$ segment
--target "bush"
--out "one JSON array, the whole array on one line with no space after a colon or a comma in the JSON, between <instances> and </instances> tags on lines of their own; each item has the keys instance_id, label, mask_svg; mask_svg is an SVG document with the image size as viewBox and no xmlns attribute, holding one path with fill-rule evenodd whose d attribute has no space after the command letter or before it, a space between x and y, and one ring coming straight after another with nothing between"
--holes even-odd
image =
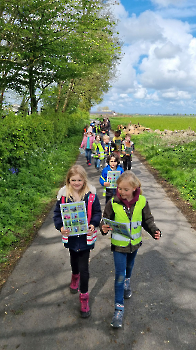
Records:
<instances>
[{"instance_id":1,"label":"bush","mask_svg":"<svg viewBox=\"0 0 196 350\"><path fill-rule=\"evenodd\" d=\"M75 161L79 153L79 146L82 138L77 135L70 138L68 138L65 143L60 145L55 148L36 155L32 154L31 160L25 166L21 167L18 174L14 174L10 172L1 177L0 184L0 214L0 259L5 255L7 250L22 239L28 239L29 233L35 223L36 219L55 195L59 188L60 183L62 182L68 169Z\"/></svg>"},{"instance_id":2,"label":"bush","mask_svg":"<svg viewBox=\"0 0 196 350\"><path fill-rule=\"evenodd\" d=\"M10 168L17 169L24 165L29 154L39 148L47 148L50 143L50 145L54 143L54 128L52 123L44 119L40 116L36 114L24 117L21 115L16 115L13 113L11 113L3 119L0 124L0 135L1 139L0 144L0 150L1 170L5 171Z\"/></svg>"},{"instance_id":3,"label":"bush","mask_svg":"<svg viewBox=\"0 0 196 350\"><path fill-rule=\"evenodd\" d=\"M21 114L16 115L12 112L0 121L0 175L9 169L13 172L17 171L27 162L29 157L31 158L32 154L38 152L42 152L51 148L65 141L66 138L75 134L82 134L83 128L89 115L78 110L70 115L65 113L45 112L41 115L35 114L24 116Z\"/></svg>"},{"instance_id":4,"label":"bush","mask_svg":"<svg viewBox=\"0 0 196 350\"><path fill-rule=\"evenodd\" d=\"M22 240L28 240L29 236L37 217L41 214L58 190L63 180L68 169L75 161L79 153L79 148L83 134L83 126L85 125L88 114L78 111L69 116L61 113L44 113L40 115L34 114L25 117L21 114L17 115L10 113L4 118L0 120L0 214L0 262L5 261L8 251Z\"/></svg>"}]
</instances>

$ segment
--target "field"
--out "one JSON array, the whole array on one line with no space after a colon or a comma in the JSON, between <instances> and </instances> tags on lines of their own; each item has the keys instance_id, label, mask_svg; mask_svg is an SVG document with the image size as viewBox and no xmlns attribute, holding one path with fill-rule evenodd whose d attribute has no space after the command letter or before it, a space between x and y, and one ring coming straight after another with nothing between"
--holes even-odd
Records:
<instances>
[{"instance_id":1,"label":"field","mask_svg":"<svg viewBox=\"0 0 196 350\"><path fill-rule=\"evenodd\" d=\"M161 177L174 186L179 192L180 197L187 203L194 212L196 209L196 160L195 156L196 150L196 136L191 136L181 132L171 135L160 135L154 132L150 133L147 131L139 135L133 135L132 140L135 145L135 149L144 157L148 164L158 171ZM116 131L118 124L128 125L131 119L132 124L138 124L152 129L153 130L159 129L160 130L192 130L196 131L196 117L146 117L142 116L134 117L128 116L130 117L111 118L112 129Z\"/></svg>"},{"instance_id":2,"label":"field","mask_svg":"<svg viewBox=\"0 0 196 350\"><path fill-rule=\"evenodd\" d=\"M112 127L113 130L117 129L117 126L122 124L123 125L128 125L131 120L132 125L133 124L139 124L145 127L147 127L153 130L159 129L160 131L167 130L172 130L170 131L179 130L186 130L190 128L191 130L196 131L196 117L170 116L139 116L141 115L135 116L125 116L121 115L123 116L114 117L110 118Z\"/></svg>"}]
</instances>

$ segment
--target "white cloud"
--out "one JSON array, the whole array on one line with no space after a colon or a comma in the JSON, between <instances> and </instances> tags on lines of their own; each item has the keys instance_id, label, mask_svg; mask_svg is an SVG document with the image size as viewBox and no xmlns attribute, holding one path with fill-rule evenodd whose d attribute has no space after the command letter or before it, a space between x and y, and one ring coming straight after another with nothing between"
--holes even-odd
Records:
<instances>
[{"instance_id":1,"label":"white cloud","mask_svg":"<svg viewBox=\"0 0 196 350\"><path fill-rule=\"evenodd\" d=\"M153 3L160 6L166 7L170 5L179 6L181 4L185 3L185 0L151 0L152 2Z\"/></svg>"},{"instance_id":2,"label":"white cloud","mask_svg":"<svg viewBox=\"0 0 196 350\"><path fill-rule=\"evenodd\" d=\"M118 67L118 75L111 90L105 96L103 105L109 105L117 111L120 106L127 112L134 112L133 109L139 109L140 111L150 113L152 109L160 113L162 108L167 112L172 108L171 113L182 112L182 107L179 112L179 106L183 106L185 114L188 107L191 110L195 108L196 90L196 39L192 33L193 25L168 15L170 10L179 10L184 13L194 7L196 11L196 4L191 0L187 0L187 8L184 1L154 0L155 5L160 5L159 11L148 10L137 16L133 13L131 17L121 4L113 6L113 11L119 17L118 29L120 36L126 45L123 48L124 55Z\"/></svg>"},{"instance_id":3,"label":"white cloud","mask_svg":"<svg viewBox=\"0 0 196 350\"><path fill-rule=\"evenodd\" d=\"M158 95L158 92L157 91L153 93L147 95L147 99L150 100L155 101L159 101L160 99Z\"/></svg>"},{"instance_id":4,"label":"white cloud","mask_svg":"<svg viewBox=\"0 0 196 350\"><path fill-rule=\"evenodd\" d=\"M134 97L140 99L144 99L147 95L147 90L141 86L138 86L138 88L136 88L136 90L134 94Z\"/></svg>"},{"instance_id":5,"label":"white cloud","mask_svg":"<svg viewBox=\"0 0 196 350\"><path fill-rule=\"evenodd\" d=\"M120 97L124 98L128 97L128 94L120 94Z\"/></svg>"},{"instance_id":6,"label":"white cloud","mask_svg":"<svg viewBox=\"0 0 196 350\"><path fill-rule=\"evenodd\" d=\"M156 15L151 11L146 11L143 13L138 17L134 14L129 18L124 18L118 25L118 30L122 38L127 44L131 44L135 42L142 41L146 41L153 42L162 38L162 29L159 24L157 20L155 24L155 19Z\"/></svg>"},{"instance_id":7,"label":"white cloud","mask_svg":"<svg viewBox=\"0 0 196 350\"><path fill-rule=\"evenodd\" d=\"M181 99L181 100L183 99L188 100L186 99L191 99L191 95L188 92L184 91L180 91L168 90L167 92L163 92L162 95L163 98L168 99L177 100Z\"/></svg>"},{"instance_id":8,"label":"white cloud","mask_svg":"<svg viewBox=\"0 0 196 350\"><path fill-rule=\"evenodd\" d=\"M180 51L181 53L181 48L177 45L172 44L169 40L168 42L164 43L163 46L159 47L156 47L154 51L155 55L158 59L164 58L168 58L168 59L173 57L179 53Z\"/></svg>"},{"instance_id":9,"label":"white cloud","mask_svg":"<svg viewBox=\"0 0 196 350\"><path fill-rule=\"evenodd\" d=\"M121 18L123 19L128 17L128 11L126 11L124 7L121 3L120 0L119 1L109 0L107 2L107 3L110 8L111 11L115 18L121 19Z\"/></svg>"}]
</instances>

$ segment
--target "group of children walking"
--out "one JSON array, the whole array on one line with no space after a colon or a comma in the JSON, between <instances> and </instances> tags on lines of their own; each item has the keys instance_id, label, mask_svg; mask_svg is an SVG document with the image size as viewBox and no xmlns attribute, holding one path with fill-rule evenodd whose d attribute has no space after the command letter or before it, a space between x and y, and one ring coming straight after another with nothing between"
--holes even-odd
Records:
<instances>
[{"instance_id":1,"label":"group of children walking","mask_svg":"<svg viewBox=\"0 0 196 350\"><path fill-rule=\"evenodd\" d=\"M121 135L121 131L119 130L116 131L112 141L110 141L110 137L106 132L105 134L99 133L94 133L91 125L87 130L87 127L80 147L85 150L85 155L88 166L91 166L91 158L93 155L95 168L99 171L102 166L103 168L104 160L112 153L118 154L119 160L123 161L123 166L124 170L130 170L131 168L132 155L134 150L134 144L131 140L131 134L125 134L124 141Z\"/></svg>"},{"instance_id":2,"label":"group of children walking","mask_svg":"<svg viewBox=\"0 0 196 350\"><path fill-rule=\"evenodd\" d=\"M69 249L72 274L70 286L70 293L77 293L79 289L80 310L81 316L85 318L90 316L89 295L88 289L89 277L89 263L90 251L94 248L95 244L96 228L99 227L102 235L105 235L111 232L111 248L113 255L115 270L115 282L114 286L115 292L115 304L114 313L112 318L111 325L116 328L122 327L124 310L124 299L130 298L132 294L130 280L134 263L138 250L142 243L142 226L154 239L158 240L161 236L161 232L155 224L154 219L152 215L146 198L142 195L141 184L139 180L134 173L130 170L131 157L133 149L130 147L130 138L126 134L124 145L124 149L122 149L122 140L115 149L111 149L111 145L110 138L105 136L102 147L95 148L100 142L100 135L94 136L91 130L87 130L82 142L81 147L85 147L87 162L88 166L91 165L91 154L92 146L95 157L95 163L96 167L100 167L101 162L107 154L107 164L103 169L100 178L100 183L104 188L104 192L106 196L106 204L102 215L100 203L94 186L89 183L85 169L79 165L75 165L70 168L67 174L65 186L59 190L56 204L54 212L54 222L56 229L61 232L65 248ZM74 203L82 201L85 203L88 221L88 229L86 233L71 235L69 229L63 225L61 206L62 203ZM128 234L125 235L112 228L104 219L108 219L119 223L126 224ZM108 172L118 171L120 176L117 178L116 187L109 188L111 184L108 180ZM120 164L119 151L122 155L124 170ZM118 139L119 136L117 132L114 136Z\"/></svg>"}]
</instances>

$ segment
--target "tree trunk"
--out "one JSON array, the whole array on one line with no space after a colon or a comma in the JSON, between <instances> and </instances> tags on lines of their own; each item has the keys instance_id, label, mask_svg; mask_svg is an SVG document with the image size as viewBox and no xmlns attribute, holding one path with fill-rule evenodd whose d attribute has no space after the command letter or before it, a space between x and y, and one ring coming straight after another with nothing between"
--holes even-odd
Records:
<instances>
[{"instance_id":1,"label":"tree trunk","mask_svg":"<svg viewBox=\"0 0 196 350\"><path fill-rule=\"evenodd\" d=\"M63 82L60 82L59 84L58 91L57 102L55 110L56 113L58 111L61 98L61 93L63 85Z\"/></svg>"},{"instance_id":2,"label":"tree trunk","mask_svg":"<svg viewBox=\"0 0 196 350\"><path fill-rule=\"evenodd\" d=\"M1 90L0 101L0 110L4 109L3 108L3 101L5 89L3 89Z\"/></svg>"},{"instance_id":3,"label":"tree trunk","mask_svg":"<svg viewBox=\"0 0 196 350\"><path fill-rule=\"evenodd\" d=\"M4 97L5 87L2 87L1 91L0 100L0 110L4 109L3 108L3 101ZM6 71L5 73L4 71L2 79L3 77L4 79L7 75Z\"/></svg>"},{"instance_id":4,"label":"tree trunk","mask_svg":"<svg viewBox=\"0 0 196 350\"><path fill-rule=\"evenodd\" d=\"M35 93L35 85L33 77L33 68L31 65L29 68L29 89L30 99L31 111L31 115L33 112L37 112L37 101Z\"/></svg>"},{"instance_id":5,"label":"tree trunk","mask_svg":"<svg viewBox=\"0 0 196 350\"><path fill-rule=\"evenodd\" d=\"M71 79L68 90L66 96L63 107L62 112L64 113L68 104L69 99L72 89L74 85L74 79Z\"/></svg>"}]
</instances>

